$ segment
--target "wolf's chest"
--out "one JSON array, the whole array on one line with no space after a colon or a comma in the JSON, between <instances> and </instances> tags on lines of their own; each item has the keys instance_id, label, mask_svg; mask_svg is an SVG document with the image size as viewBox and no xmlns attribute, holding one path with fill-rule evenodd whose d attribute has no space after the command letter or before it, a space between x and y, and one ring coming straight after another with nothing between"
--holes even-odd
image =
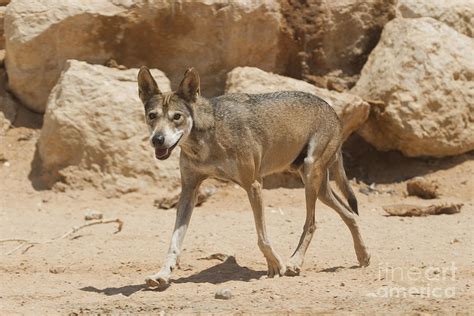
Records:
<instances>
[{"instance_id":1,"label":"wolf's chest","mask_svg":"<svg viewBox=\"0 0 474 316\"><path fill-rule=\"evenodd\" d=\"M210 160L202 162L197 162L193 164L195 168L198 172L207 176L208 177L219 179L219 180L230 181L237 183L241 183L239 171L239 163L235 159L231 159L227 158L227 159L214 160Z\"/></svg>"}]
</instances>

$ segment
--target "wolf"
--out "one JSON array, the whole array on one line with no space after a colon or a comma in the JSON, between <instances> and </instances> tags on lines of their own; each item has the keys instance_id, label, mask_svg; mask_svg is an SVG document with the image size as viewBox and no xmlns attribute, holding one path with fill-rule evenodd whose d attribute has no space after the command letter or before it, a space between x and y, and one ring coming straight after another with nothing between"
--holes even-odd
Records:
<instances>
[{"instance_id":1,"label":"wolf","mask_svg":"<svg viewBox=\"0 0 474 316\"><path fill-rule=\"evenodd\" d=\"M341 151L342 138L341 125L337 115L331 106L319 97L304 92L290 91L261 94L228 94L208 99L200 95L200 74L193 68L187 69L177 91L165 93L161 92L149 69L143 65L138 74L138 93L144 106L146 121L150 134L149 138L156 158L160 160L167 159L178 145L181 149L179 159L182 189L177 209L176 220L168 252L164 264L159 272L146 278L146 284L150 287L163 287L169 284L171 274L177 263L186 231L189 224L200 184L207 178L216 178L236 183L246 191L253 212L257 235L257 243L267 262L269 277L286 275L293 276L300 273L306 251L315 231L315 205L317 198L338 213L351 232L356 255L360 266L368 266L370 255L361 236L356 217L358 213L357 200L345 174ZM262 198L262 179L267 175L288 169L298 172L304 184L306 203L306 218L298 245L286 264L275 250L267 233ZM329 175L333 177L347 203L330 188Z\"/></svg>"}]
</instances>

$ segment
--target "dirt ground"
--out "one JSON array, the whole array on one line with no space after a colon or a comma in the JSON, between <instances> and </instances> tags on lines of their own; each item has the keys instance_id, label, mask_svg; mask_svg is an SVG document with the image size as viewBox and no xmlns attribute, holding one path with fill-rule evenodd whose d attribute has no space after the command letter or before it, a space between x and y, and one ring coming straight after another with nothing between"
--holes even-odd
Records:
<instances>
[{"instance_id":1,"label":"dirt ground","mask_svg":"<svg viewBox=\"0 0 474 316\"><path fill-rule=\"evenodd\" d=\"M107 224L85 228L67 238L47 244L36 245L23 254L21 250L8 255L18 244L14 242L0 244L0 315L17 314L160 313L236 313L249 314L272 313L323 313L342 312L437 313L474 312L473 222L474 212L474 153L447 159L406 159L395 153L380 154L370 148L357 145L358 139L348 143L347 165L351 177L355 176L359 181L353 181L360 207L360 223L363 235L372 255L371 266L358 269L349 231L334 211L321 204L317 204L317 229L300 276L269 279L265 277L266 263L257 246L252 213L244 191L231 185L220 186L217 191L203 206L196 208L185 241L180 268L175 271L171 286L163 291L149 290L144 287L144 277L159 270L167 249L176 211L156 209L153 196L131 193L118 198L107 198L94 190L57 192L34 189L30 175L41 118L25 120L21 114L14 127L1 139L0 186L0 239L19 238L34 241L44 241L61 235L73 227L84 223L84 214L92 210L103 213L105 218L120 218L124 223L123 230L115 235L116 224ZM264 191L268 228L275 247L287 259L297 244L304 220L304 193L302 189L274 189ZM426 205L445 202L457 202L465 204L459 214L422 217L390 217L381 209L385 204L404 203ZM406 179L417 175L439 182L441 197L432 201L406 196ZM237 262L202 259L217 252L235 256ZM215 291L229 288L234 296L229 300L214 299Z\"/></svg>"}]
</instances>

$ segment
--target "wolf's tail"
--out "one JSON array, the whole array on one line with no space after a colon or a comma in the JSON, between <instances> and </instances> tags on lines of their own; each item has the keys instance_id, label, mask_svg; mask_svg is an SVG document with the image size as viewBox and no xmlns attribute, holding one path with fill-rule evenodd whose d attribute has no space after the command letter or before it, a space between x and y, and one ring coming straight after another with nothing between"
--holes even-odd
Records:
<instances>
[{"instance_id":1,"label":"wolf's tail","mask_svg":"<svg viewBox=\"0 0 474 316\"><path fill-rule=\"evenodd\" d=\"M334 179L338 187L349 204L349 207L341 200L337 194L334 194L340 203L350 211L351 211L359 216L358 209L358 205L357 200L353 191L350 185L345 172L343 164L342 154L341 150L338 150L336 160L329 169L330 174Z\"/></svg>"}]
</instances>

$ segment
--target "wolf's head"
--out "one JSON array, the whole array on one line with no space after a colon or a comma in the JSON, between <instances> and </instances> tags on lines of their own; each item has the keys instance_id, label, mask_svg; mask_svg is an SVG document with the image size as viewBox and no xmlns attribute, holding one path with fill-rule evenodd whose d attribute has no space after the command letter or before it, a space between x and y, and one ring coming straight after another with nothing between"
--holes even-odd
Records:
<instances>
[{"instance_id":1,"label":"wolf's head","mask_svg":"<svg viewBox=\"0 0 474 316\"><path fill-rule=\"evenodd\" d=\"M150 142L155 150L155 155L157 159L164 160L170 156L172 151L177 145L186 140L193 127L192 105L198 98L200 91L200 81L199 76L196 70L191 68L186 71L183 79L177 91L166 93L162 93L147 67L143 66L139 71L138 78L139 96L144 105L146 121L150 132Z\"/></svg>"}]
</instances>

